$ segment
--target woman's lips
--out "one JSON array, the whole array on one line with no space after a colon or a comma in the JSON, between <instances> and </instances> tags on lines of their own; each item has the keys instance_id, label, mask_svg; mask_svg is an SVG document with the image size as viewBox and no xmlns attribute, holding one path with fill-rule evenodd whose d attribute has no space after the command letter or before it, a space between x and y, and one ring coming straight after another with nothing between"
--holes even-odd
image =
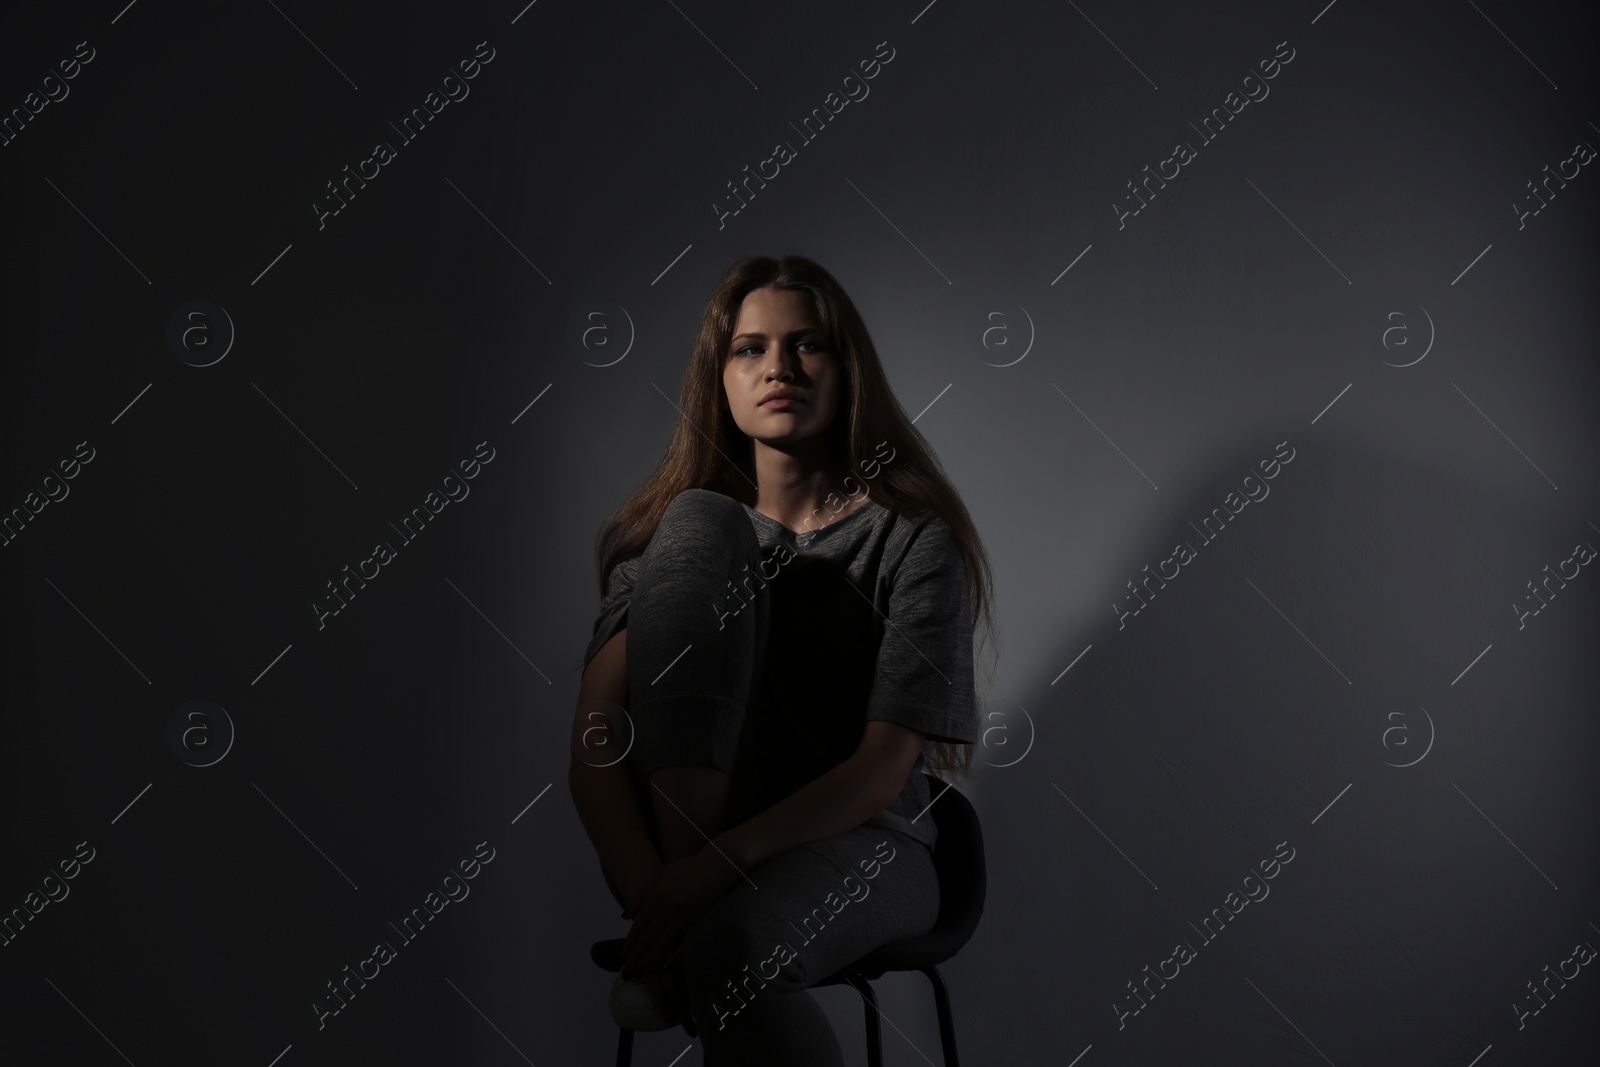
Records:
<instances>
[{"instance_id":1,"label":"woman's lips","mask_svg":"<svg viewBox=\"0 0 1600 1067\"><path fill-rule=\"evenodd\" d=\"M804 402L798 398L792 397L777 397L763 402L758 406L783 409Z\"/></svg>"}]
</instances>

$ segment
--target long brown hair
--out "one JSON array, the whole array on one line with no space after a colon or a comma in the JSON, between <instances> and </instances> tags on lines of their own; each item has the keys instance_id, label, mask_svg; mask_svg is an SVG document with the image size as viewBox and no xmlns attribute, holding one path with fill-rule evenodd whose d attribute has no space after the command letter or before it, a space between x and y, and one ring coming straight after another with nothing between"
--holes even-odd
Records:
<instances>
[{"instance_id":1,"label":"long brown hair","mask_svg":"<svg viewBox=\"0 0 1600 1067\"><path fill-rule=\"evenodd\" d=\"M671 501L686 488L706 488L736 497L730 486L755 486L753 443L722 404L722 376L741 302L753 290L767 287L807 293L843 371L837 416L828 431L830 453L844 468L855 469L885 440L893 448L892 461L863 483L874 502L902 513L931 511L949 526L963 547L974 633L996 636L991 604L992 575L988 558L966 507L921 433L915 429L891 390L870 335L853 302L832 275L810 259L792 255L778 259L762 256L742 258L727 269L706 305L685 373L678 403L680 416L661 464L603 526L596 546L602 597L611 571L620 562L643 552ZM971 774L972 745L937 742L927 768L934 772Z\"/></svg>"}]
</instances>

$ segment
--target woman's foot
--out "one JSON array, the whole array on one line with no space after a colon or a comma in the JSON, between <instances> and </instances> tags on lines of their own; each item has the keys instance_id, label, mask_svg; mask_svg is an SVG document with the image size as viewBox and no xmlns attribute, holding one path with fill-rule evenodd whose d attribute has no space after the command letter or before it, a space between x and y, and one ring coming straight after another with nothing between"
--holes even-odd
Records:
<instances>
[{"instance_id":1,"label":"woman's foot","mask_svg":"<svg viewBox=\"0 0 1600 1067\"><path fill-rule=\"evenodd\" d=\"M636 1031L655 1031L669 1029L678 1024L660 982L660 972L626 979L619 973L614 979L608 1004L612 1016L619 1026Z\"/></svg>"}]
</instances>

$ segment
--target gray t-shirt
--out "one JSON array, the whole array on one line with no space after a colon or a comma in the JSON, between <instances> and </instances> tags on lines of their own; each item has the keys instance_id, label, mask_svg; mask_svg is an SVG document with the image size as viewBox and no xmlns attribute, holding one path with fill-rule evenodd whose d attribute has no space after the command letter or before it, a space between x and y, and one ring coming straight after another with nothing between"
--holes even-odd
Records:
<instances>
[{"instance_id":1,"label":"gray t-shirt","mask_svg":"<svg viewBox=\"0 0 1600 1067\"><path fill-rule=\"evenodd\" d=\"M765 560L781 545L794 555L756 595L773 598L764 665L744 723L728 804L729 825L736 825L794 792L854 754L869 720L891 721L926 734L923 748L898 799L864 824L901 831L931 848L936 840L925 768L934 740L976 744L978 737L969 595L961 544L945 521L930 513L905 514L868 500L843 518L800 535L745 504ZM626 610L640 560L637 555L613 567L583 666L626 624Z\"/></svg>"}]
</instances>

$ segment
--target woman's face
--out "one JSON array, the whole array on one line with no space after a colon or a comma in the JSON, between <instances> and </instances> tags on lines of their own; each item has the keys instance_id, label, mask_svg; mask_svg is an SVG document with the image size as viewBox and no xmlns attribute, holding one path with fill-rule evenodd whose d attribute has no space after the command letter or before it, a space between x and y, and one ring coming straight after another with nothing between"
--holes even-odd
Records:
<instances>
[{"instance_id":1,"label":"woman's face","mask_svg":"<svg viewBox=\"0 0 1600 1067\"><path fill-rule=\"evenodd\" d=\"M800 291L763 288L751 291L741 302L722 375L727 404L739 429L753 439L779 448L823 434L834 420L839 394L840 363L811 306L808 294ZM793 395L789 400L767 400L776 388Z\"/></svg>"}]
</instances>

